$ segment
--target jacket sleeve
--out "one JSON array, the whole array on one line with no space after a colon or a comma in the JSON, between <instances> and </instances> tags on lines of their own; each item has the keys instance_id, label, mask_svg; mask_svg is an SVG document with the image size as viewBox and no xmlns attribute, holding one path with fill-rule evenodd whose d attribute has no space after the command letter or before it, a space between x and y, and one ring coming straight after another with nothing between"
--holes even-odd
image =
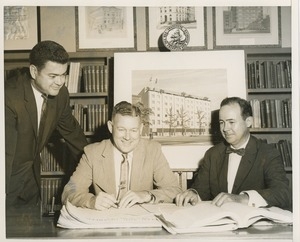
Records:
<instances>
[{"instance_id":1,"label":"jacket sleeve","mask_svg":"<svg viewBox=\"0 0 300 242\"><path fill-rule=\"evenodd\" d=\"M70 106L69 97L67 89L63 87L62 90L62 97L63 101L58 102L63 106L63 110L59 119L57 129L62 136L66 141L72 153L79 159L79 158L82 153L83 149L88 143L84 134L84 133L75 117L72 115L72 111Z\"/></svg>"}]
</instances>

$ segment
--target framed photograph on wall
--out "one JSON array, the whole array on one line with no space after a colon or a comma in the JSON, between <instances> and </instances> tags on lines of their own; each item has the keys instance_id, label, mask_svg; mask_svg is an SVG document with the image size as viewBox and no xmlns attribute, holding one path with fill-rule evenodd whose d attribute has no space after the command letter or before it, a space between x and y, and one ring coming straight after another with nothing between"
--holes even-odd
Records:
<instances>
[{"instance_id":1,"label":"framed photograph on wall","mask_svg":"<svg viewBox=\"0 0 300 242\"><path fill-rule=\"evenodd\" d=\"M4 6L4 50L29 50L33 48L36 43L37 45L38 39L38 7L24 6Z\"/></svg>"},{"instance_id":2,"label":"framed photograph on wall","mask_svg":"<svg viewBox=\"0 0 300 242\"><path fill-rule=\"evenodd\" d=\"M216 7L213 9L214 41L214 48L231 47L278 47L281 45L280 8L276 6L251 6L247 7L242 6L238 7Z\"/></svg>"},{"instance_id":3,"label":"framed photograph on wall","mask_svg":"<svg viewBox=\"0 0 300 242\"><path fill-rule=\"evenodd\" d=\"M173 25L181 25L188 31L189 35L189 43L185 49L190 50L195 50L206 49L207 44L206 31L206 8L202 7L195 7L173 6L164 6L160 7L148 7L146 13L146 22L147 28L146 32L147 36L147 50L160 50L164 48L162 37L163 32L169 27Z\"/></svg>"},{"instance_id":4,"label":"framed photograph on wall","mask_svg":"<svg viewBox=\"0 0 300 242\"><path fill-rule=\"evenodd\" d=\"M77 50L100 50L107 51L111 50L128 51L136 49L135 26L135 7L107 6L81 6L76 8L76 16Z\"/></svg>"}]
</instances>

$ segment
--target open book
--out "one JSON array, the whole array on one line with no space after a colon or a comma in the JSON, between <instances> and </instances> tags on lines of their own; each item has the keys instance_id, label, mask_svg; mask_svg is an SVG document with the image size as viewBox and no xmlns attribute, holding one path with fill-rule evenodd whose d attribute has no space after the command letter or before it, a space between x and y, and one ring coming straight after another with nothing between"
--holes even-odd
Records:
<instances>
[{"instance_id":1,"label":"open book","mask_svg":"<svg viewBox=\"0 0 300 242\"><path fill-rule=\"evenodd\" d=\"M161 222L156 218L154 214L150 213L143 208L139 205L135 205L130 208L112 208L104 211L100 211L93 209L83 208L74 206L69 201L61 208L60 214L57 225L58 227L67 228L158 228L162 228Z\"/></svg>"},{"instance_id":2,"label":"open book","mask_svg":"<svg viewBox=\"0 0 300 242\"><path fill-rule=\"evenodd\" d=\"M264 208L256 208L234 202L226 203L219 207L212 205L210 201L205 202L201 202L194 206L178 207L174 204L164 204L158 205L159 207L146 204L142 206L150 212L156 215L161 221L164 228L172 234L181 233L210 232L234 230L248 227L254 224L267 224L261 222L266 221L268 224L273 223L277 223L292 224L293 215L290 211L281 209L276 207Z\"/></svg>"}]
</instances>

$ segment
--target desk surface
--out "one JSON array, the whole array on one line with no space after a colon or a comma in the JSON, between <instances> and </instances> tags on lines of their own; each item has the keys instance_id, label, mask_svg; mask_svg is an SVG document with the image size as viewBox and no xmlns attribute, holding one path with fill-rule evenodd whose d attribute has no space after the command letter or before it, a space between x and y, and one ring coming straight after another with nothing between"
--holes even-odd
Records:
<instances>
[{"instance_id":1,"label":"desk surface","mask_svg":"<svg viewBox=\"0 0 300 242\"><path fill-rule=\"evenodd\" d=\"M34 238L45 238L49 239L53 238L60 239L113 239L119 238L126 239L170 239L191 240L204 241L221 239L226 241L247 241L251 240L260 241L292 241L293 237L293 226L287 226L278 225L270 226L253 226L246 229L241 229L234 231L211 233L179 234L173 235L162 229L81 229L64 229L56 226L58 215L54 217L46 217L40 216L39 208L34 208L21 209L7 209L6 218L6 238L10 239L11 238L25 239Z\"/></svg>"}]
</instances>

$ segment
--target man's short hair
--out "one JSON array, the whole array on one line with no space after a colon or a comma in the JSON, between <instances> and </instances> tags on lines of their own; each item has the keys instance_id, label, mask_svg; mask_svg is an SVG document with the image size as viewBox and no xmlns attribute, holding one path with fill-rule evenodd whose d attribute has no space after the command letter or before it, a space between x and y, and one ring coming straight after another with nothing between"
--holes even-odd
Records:
<instances>
[{"instance_id":1,"label":"man's short hair","mask_svg":"<svg viewBox=\"0 0 300 242\"><path fill-rule=\"evenodd\" d=\"M240 106L241 110L241 116L242 116L244 120L248 117L253 116L251 104L246 100L239 97L228 97L224 99L223 99L220 105L220 107L221 107L226 105L237 104Z\"/></svg>"},{"instance_id":2,"label":"man's short hair","mask_svg":"<svg viewBox=\"0 0 300 242\"><path fill-rule=\"evenodd\" d=\"M68 63L69 61L69 55L62 45L50 40L45 40L47 41L42 41L36 44L31 51L29 57L29 63L37 67L38 71L39 70L43 69L46 63L46 62L50 61L62 64Z\"/></svg>"},{"instance_id":3,"label":"man's short hair","mask_svg":"<svg viewBox=\"0 0 300 242\"><path fill-rule=\"evenodd\" d=\"M139 107L132 104L126 101L122 101L120 102L114 106L112 113L112 119L114 118L116 114L119 114L123 116L141 117L142 115L142 113Z\"/></svg>"}]
</instances>

